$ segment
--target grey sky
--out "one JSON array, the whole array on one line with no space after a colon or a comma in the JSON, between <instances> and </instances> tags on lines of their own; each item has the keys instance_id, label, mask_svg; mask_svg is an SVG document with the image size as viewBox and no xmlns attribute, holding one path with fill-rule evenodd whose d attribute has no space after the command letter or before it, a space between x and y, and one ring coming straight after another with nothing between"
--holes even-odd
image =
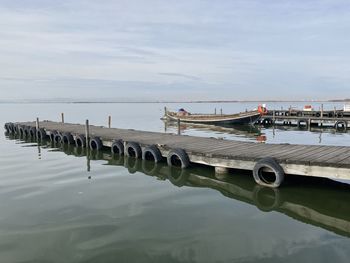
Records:
<instances>
[{"instance_id":1,"label":"grey sky","mask_svg":"<svg viewBox=\"0 0 350 263\"><path fill-rule=\"evenodd\" d=\"M350 97L350 2L346 0L226 0L213 1L185 0L140 0L116 1L74 0L69 1L25 0L0 0L0 99L24 98L111 98L127 100L179 99L322 99Z\"/></svg>"}]
</instances>

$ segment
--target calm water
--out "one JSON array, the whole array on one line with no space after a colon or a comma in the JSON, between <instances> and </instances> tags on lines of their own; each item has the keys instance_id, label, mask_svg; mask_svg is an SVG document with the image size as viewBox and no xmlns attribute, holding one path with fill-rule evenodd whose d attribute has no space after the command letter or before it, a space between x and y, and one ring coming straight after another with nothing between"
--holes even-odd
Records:
<instances>
[{"instance_id":1,"label":"calm water","mask_svg":"<svg viewBox=\"0 0 350 263\"><path fill-rule=\"evenodd\" d=\"M167 166L138 161L121 157L112 158L109 153L87 153L73 147L62 147L45 142L40 144L5 135L0 132L0 262L301 262L348 262L350 254L350 185L324 180L308 180L293 178L277 191L257 186L249 173L234 174L217 178L211 169L195 167L181 173L170 170ZM178 128L166 125L161 120L164 104L0 104L0 122L33 120L37 115L41 119L59 120L60 112L65 112L66 122L82 123L87 118L95 125L106 125L108 115L112 114L114 127L130 128L164 132L176 132ZM332 130L301 131L296 129L266 129L254 128L214 130L209 127L182 126L182 133L186 134L253 141L263 140L267 143L299 143L333 145L350 145L350 133L337 133ZM213 112L215 107L228 113L253 108L255 104L232 104L205 104L165 105L171 108L183 107L193 112ZM289 107L289 105L276 104L269 107ZM325 105L331 108L335 105Z\"/></svg>"}]
</instances>

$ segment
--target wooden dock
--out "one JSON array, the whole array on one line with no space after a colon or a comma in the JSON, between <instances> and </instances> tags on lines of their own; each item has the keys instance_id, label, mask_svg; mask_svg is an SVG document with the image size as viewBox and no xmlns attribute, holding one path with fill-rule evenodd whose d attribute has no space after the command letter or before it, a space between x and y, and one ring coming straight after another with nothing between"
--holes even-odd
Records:
<instances>
[{"instance_id":1,"label":"wooden dock","mask_svg":"<svg viewBox=\"0 0 350 263\"><path fill-rule=\"evenodd\" d=\"M307 111L285 110L269 110L266 114L262 115L260 119L257 122L257 124L282 126L296 126L300 128L309 128L309 129L313 126L328 128L333 128L339 131L346 131L350 126L350 112L346 112L338 110L330 111Z\"/></svg>"},{"instance_id":2,"label":"wooden dock","mask_svg":"<svg viewBox=\"0 0 350 263\"><path fill-rule=\"evenodd\" d=\"M20 133L24 136L36 136L33 130L44 131L45 135L54 140L60 141L63 135L71 135L74 140L65 143L74 143L86 133L90 147L99 149L98 145L101 141L101 146L114 149L115 142L122 142L123 148L123 153L130 156L147 158L147 153L153 154L153 159L157 161L156 155L158 150L163 158L167 158L168 164L172 166L179 165L186 169L186 159L193 164L202 164L214 167L217 173L227 172L231 168L236 169L251 170L257 183L271 187L278 187L282 182L285 176L292 174L350 180L350 147L279 144L268 144L227 140L161 133L155 132L140 131L129 129L108 128L100 126L73 124L46 121L42 122L32 122L8 123L5 127L8 133ZM78 146L84 146L81 142ZM140 146L140 153L137 152Z\"/></svg>"}]
</instances>

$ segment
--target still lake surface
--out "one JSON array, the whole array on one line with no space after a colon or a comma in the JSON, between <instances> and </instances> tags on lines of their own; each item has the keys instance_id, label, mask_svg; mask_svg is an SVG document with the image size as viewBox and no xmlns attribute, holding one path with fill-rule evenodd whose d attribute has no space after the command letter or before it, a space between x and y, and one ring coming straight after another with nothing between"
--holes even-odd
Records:
<instances>
[{"instance_id":1,"label":"still lake surface","mask_svg":"<svg viewBox=\"0 0 350 263\"><path fill-rule=\"evenodd\" d=\"M149 164L122 157L113 158L107 153L87 153L72 147L61 147L47 142L40 144L9 136L0 132L0 262L322 262L348 262L350 255L350 185L326 180L308 180L294 178L277 190L266 189L256 185L250 173L239 173L217 178L211 169L199 167L192 168L181 174L172 174L164 164L148 170ZM65 122L82 123L88 118L93 125L106 125L108 115L112 115L112 127L177 133L177 126L166 125L160 120L164 106L173 109L182 107L192 112L213 112L222 108L224 113L242 111L256 107L256 103L188 104L52 104L0 104L0 123L40 119L59 120L61 111L65 113ZM314 129L307 131L294 128L282 129L259 128L215 129L182 125L182 134L271 143L289 143L350 146L350 133L340 133L333 130ZM303 107L300 103L274 103L267 106L274 108ZM341 108L342 104L326 104L325 109ZM315 109L321 105L314 103Z\"/></svg>"}]
</instances>

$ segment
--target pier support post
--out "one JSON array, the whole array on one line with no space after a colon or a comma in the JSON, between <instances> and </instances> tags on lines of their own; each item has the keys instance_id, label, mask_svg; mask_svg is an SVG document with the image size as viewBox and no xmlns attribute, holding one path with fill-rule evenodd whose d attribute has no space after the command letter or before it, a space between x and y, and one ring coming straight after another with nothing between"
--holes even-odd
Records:
<instances>
[{"instance_id":1,"label":"pier support post","mask_svg":"<svg viewBox=\"0 0 350 263\"><path fill-rule=\"evenodd\" d=\"M108 118L108 128L111 128L111 115L109 115Z\"/></svg>"},{"instance_id":2,"label":"pier support post","mask_svg":"<svg viewBox=\"0 0 350 263\"><path fill-rule=\"evenodd\" d=\"M220 114L223 115L223 112L221 107L220 112Z\"/></svg>"},{"instance_id":3,"label":"pier support post","mask_svg":"<svg viewBox=\"0 0 350 263\"><path fill-rule=\"evenodd\" d=\"M227 174L229 171L229 169L225 167L216 166L215 169L215 173L218 174Z\"/></svg>"},{"instance_id":4,"label":"pier support post","mask_svg":"<svg viewBox=\"0 0 350 263\"><path fill-rule=\"evenodd\" d=\"M86 149L90 148L89 147L89 121L87 118L85 125L85 129L86 145Z\"/></svg>"},{"instance_id":5,"label":"pier support post","mask_svg":"<svg viewBox=\"0 0 350 263\"><path fill-rule=\"evenodd\" d=\"M180 123L180 119L178 117L177 122L177 127L178 129L177 134L180 135L181 135Z\"/></svg>"},{"instance_id":6,"label":"pier support post","mask_svg":"<svg viewBox=\"0 0 350 263\"><path fill-rule=\"evenodd\" d=\"M64 123L64 113L61 113L61 122Z\"/></svg>"},{"instance_id":7,"label":"pier support post","mask_svg":"<svg viewBox=\"0 0 350 263\"><path fill-rule=\"evenodd\" d=\"M40 127L39 126L39 119L37 116L36 121L36 130L38 131Z\"/></svg>"},{"instance_id":8,"label":"pier support post","mask_svg":"<svg viewBox=\"0 0 350 263\"><path fill-rule=\"evenodd\" d=\"M308 129L311 130L311 119L309 117L308 122Z\"/></svg>"},{"instance_id":9,"label":"pier support post","mask_svg":"<svg viewBox=\"0 0 350 263\"><path fill-rule=\"evenodd\" d=\"M216 116L216 109L215 107L214 113Z\"/></svg>"}]
</instances>

